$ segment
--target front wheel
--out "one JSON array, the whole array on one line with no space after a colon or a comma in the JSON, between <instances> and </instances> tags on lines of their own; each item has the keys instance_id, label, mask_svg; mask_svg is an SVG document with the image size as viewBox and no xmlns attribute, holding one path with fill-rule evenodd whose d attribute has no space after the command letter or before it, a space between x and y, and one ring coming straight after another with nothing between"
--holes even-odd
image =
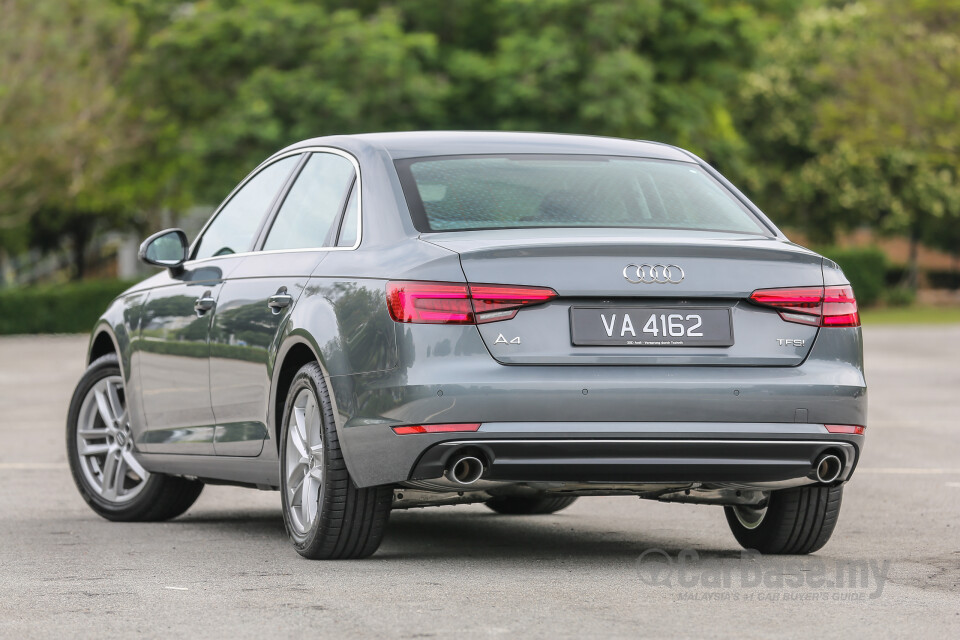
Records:
<instances>
[{"instance_id":1,"label":"front wheel","mask_svg":"<svg viewBox=\"0 0 960 640\"><path fill-rule=\"evenodd\" d=\"M736 505L724 507L726 518L734 536L744 548L756 550L763 554L810 554L822 548L829 540L836 525L841 505L843 486L809 486L773 491L764 507L756 507Z\"/></svg>"},{"instance_id":2,"label":"front wheel","mask_svg":"<svg viewBox=\"0 0 960 640\"><path fill-rule=\"evenodd\" d=\"M80 494L92 509L104 518L115 521L159 521L173 518L183 513L195 502L203 487L203 482L147 472L136 457L124 382L116 354L109 354L98 359L89 366L76 388L69 408L66 429L67 454L72 475Z\"/></svg>"},{"instance_id":3,"label":"front wheel","mask_svg":"<svg viewBox=\"0 0 960 640\"><path fill-rule=\"evenodd\" d=\"M390 487L357 488L347 470L338 441L332 407L320 367L315 363L309 363L300 369L293 380L285 404L280 454L282 511L287 530L297 552L310 559L346 559L371 556L379 547L390 512L393 492Z\"/></svg>"}]
</instances>

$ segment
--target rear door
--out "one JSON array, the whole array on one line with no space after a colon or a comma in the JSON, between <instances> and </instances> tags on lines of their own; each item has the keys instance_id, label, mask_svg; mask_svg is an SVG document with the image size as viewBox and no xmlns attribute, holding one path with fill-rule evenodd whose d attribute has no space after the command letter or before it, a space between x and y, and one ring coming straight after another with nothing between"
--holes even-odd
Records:
<instances>
[{"instance_id":1,"label":"rear door","mask_svg":"<svg viewBox=\"0 0 960 640\"><path fill-rule=\"evenodd\" d=\"M248 257L223 285L212 325L210 372L212 406L216 422L214 445L217 456L255 456L260 453L267 435L269 397L272 367L271 354L276 353L279 334L295 303L302 293L310 276L336 243L337 231L356 177L355 163L348 155L332 151L308 154L295 179L283 195L263 233L256 252Z\"/></svg>"}]
</instances>

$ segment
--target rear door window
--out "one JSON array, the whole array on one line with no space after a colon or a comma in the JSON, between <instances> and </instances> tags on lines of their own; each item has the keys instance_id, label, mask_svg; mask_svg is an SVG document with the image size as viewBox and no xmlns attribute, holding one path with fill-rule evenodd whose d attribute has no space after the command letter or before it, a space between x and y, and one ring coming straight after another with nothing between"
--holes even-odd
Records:
<instances>
[{"instance_id":1,"label":"rear door window","mask_svg":"<svg viewBox=\"0 0 960 640\"><path fill-rule=\"evenodd\" d=\"M292 185L273 222L262 250L282 250L325 247L336 232L333 226L339 219L355 175L354 164L342 156L330 153L313 153Z\"/></svg>"}]
</instances>

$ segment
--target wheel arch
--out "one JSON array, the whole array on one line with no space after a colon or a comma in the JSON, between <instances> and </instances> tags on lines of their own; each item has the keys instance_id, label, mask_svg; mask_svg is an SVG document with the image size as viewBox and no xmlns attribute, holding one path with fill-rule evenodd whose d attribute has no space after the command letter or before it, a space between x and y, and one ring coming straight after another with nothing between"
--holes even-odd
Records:
<instances>
[{"instance_id":1,"label":"wheel arch","mask_svg":"<svg viewBox=\"0 0 960 640\"><path fill-rule=\"evenodd\" d=\"M119 358L120 350L116 338L110 329L108 324L104 321L94 330L88 348L88 352L86 364L91 364L96 360L111 353L117 354Z\"/></svg>"},{"instance_id":2,"label":"wheel arch","mask_svg":"<svg viewBox=\"0 0 960 640\"><path fill-rule=\"evenodd\" d=\"M280 436L284 406L289 389L296 374L303 366L311 362L316 362L323 372L325 381L329 381L329 375L320 357L319 352L311 336L303 332L294 332L286 339L278 350L274 365L268 411L268 431L274 437L276 449L279 454ZM335 407L331 385L327 382L328 392Z\"/></svg>"}]
</instances>

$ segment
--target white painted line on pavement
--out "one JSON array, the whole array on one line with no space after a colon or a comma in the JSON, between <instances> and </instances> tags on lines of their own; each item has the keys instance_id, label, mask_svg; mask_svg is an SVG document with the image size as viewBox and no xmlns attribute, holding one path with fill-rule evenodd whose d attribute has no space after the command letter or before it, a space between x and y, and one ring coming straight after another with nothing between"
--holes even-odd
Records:
<instances>
[{"instance_id":1,"label":"white painted line on pavement","mask_svg":"<svg viewBox=\"0 0 960 640\"><path fill-rule=\"evenodd\" d=\"M0 462L0 471L5 470L41 470L64 469L68 468L67 463L34 462L22 463L6 463Z\"/></svg>"}]
</instances>

